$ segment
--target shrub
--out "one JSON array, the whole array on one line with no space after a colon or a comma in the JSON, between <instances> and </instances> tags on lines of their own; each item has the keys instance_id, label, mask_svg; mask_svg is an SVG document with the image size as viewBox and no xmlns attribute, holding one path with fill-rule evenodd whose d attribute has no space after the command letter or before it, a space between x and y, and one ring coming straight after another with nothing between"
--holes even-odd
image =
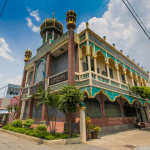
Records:
<instances>
[{"instance_id":1,"label":"shrub","mask_svg":"<svg viewBox=\"0 0 150 150\"><path fill-rule=\"evenodd\" d=\"M33 125L34 121L34 119L28 119L23 122L24 127L27 126L27 127L31 127Z\"/></svg>"},{"instance_id":2,"label":"shrub","mask_svg":"<svg viewBox=\"0 0 150 150\"><path fill-rule=\"evenodd\" d=\"M48 127L44 124L39 124L41 125L37 125L36 128L37 130L41 131L46 132L47 128Z\"/></svg>"},{"instance_id":3,"label":"shrub","mask_svg":"<svg viewBox=\"0 0 150 150\"><path fill-rule=\"evenodd\" d=\"M72 138L73 138L77 137L77 134L72 134Z\"/></svg>"},{"instance_id":4,"label":"shrub","mask_svg":"<svg viewBox=\"0 0 150 150\"><path fill-rule=\"evenodd\" d=\"M22 121L17 119L18 120L14 120L12 123L12 126L14 127L18 127L16 128L20 127L18 128L22 127Z\"/></svg>"}]
</instances>

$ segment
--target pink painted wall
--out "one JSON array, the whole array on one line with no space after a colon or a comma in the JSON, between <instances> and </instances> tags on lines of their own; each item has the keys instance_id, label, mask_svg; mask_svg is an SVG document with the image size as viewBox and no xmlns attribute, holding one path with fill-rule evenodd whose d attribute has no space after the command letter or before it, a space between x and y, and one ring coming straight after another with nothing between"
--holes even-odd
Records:
<instances>
[{"instance_id":1,"label":"pink painted wall","mask_svg":"<svg viewBox=\"0 0 150 150\"><path fill-rule=\"evenodd\" d=\"M18 104L18 100L16 99L12 99L14 98L10 99L10 105Z\"/></svg>"},{"instance_id":2,"label":"pink painted wall","mask_svg":"<svg viewBox=\"0 0 150 150\"><path fill-rule=\"evenodd\" d=\"M0 98L0 107L1 109L1 104L2 100L1 102L2 98Z\"/></svg>"}]
</instances>

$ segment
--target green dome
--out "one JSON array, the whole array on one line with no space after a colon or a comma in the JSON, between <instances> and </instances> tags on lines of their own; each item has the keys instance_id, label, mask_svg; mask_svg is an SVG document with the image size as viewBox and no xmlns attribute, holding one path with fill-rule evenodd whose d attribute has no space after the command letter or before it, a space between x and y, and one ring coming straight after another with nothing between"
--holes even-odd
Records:
<instances>
[{"instance_id":1,"label":"green dome","mask_svg":"<svg viewBox=\"0 0 150 150\"><path fill-rule=\"evenodd\" d=\"M57 33L62 34L63 32L63 24L58 21L54 18L49 18L47 19L42 23L40 27L41 30L40 33L42 37L42 34L46 31L55 31Z\"/></svg>"},{"instance_id":2,"label":"green dome","mask_svg":"<svg viewBox=\"0 0 150 150\"><path fill-rule=\"evenodd\" d=\"M74 16L76 18L77 15L75 11L74 10L70 10L66 13L66 17L70 16Z\"/></svg>"},{"instance_id":3,"label":"green dome","mask_svg":"<svg viewBox=\"0 0 150 150\"><path fill-rule=\"evenodd\" d=\"M25 55L30 55L31 57L32 53L30 49L29 50L28 48L25 52Z\"/></svg>"}]
</instances>

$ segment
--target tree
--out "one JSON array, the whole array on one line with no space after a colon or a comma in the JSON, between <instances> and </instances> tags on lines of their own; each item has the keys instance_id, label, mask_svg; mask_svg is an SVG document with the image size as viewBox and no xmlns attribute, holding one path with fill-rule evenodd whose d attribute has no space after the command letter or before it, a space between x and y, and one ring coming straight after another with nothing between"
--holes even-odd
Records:
<instances>
[{"instance_id":1,"label":"tree","mask_svg":"<svg viewBox=\"0 0 150 150\"><path fill-rule=\"evenodd\" d=\"M146 99L146 98L150 99L150 87L142 86L141 87L137 86L133 86L129 89L134 93L139 94L142 98Z\"/></svg>"},{"instance_id":2,"label":"tree","mask_svg":"<svg viewBox=\"0 0 150 150\"><path fill-rule=\"evenodd\" d=\"M71 117L72 113L74 113L78 111L77 104L81 103L81 101L83 98L83 92L81 92L81 90L76 88L75 86L69 85L65 85L65 86L61 88L59 92L60 92L60 106L59 110L65 114L66 120L66 124L67 122L67 118L69 117L69 137L71 137ZM69 114L70 112L70 116L67 115L69 115Z\"/></svg>"},{"instance_id":3,"label":"tree","mask_svg":"<svg viewBox=\"0 0 150 150\"><path fill-rule=\"evenodd\" d=\"M13 104L15 105L11 105L7 106L7 109L9 113L9 119L11 115L14 121L16 114L18 110L19 108L20 110L20 106L17 104Z\"/></svg>"},{"instance_id":4,"label":"tree","mask_svg":"<svg viewBox=\"0 0 150 150\"><path fill-rule=\"evenodd\" d=\"M41 87L37 90L37 94L33 94L33 97L37 97L38 99L38 101L36 105L36 110L38 110L40 105L43 104L47 105L46 106L46 107L50 106L51 110L51 114L52 118L49 117L48 113L48 109L47 109L48 121L50 121L48 122L52 121L52 127L50 123L49 124L50 126L50 130L53 135L55 134L56 123L57 113L58 108L60 103L60 96L56 93L52 92L54 93L50 93L52 94L49 93L53 91L51 89L47 89L47 91L46 91ZM55 117L55 122L54 120Z\"/></svg>"}]
</instances>

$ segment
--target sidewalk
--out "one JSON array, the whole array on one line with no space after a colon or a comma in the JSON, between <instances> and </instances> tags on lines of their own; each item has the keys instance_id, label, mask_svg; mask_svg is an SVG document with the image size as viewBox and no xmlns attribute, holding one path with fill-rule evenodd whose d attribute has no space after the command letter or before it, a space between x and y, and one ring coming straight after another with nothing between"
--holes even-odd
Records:
<instances>
[{"instance_id":1,"label":"sidewalk","mask_svg":"<svg viewBox=\"0 0 150 150\"><path fill-rule=\"evenodd\" d=\"M146 128L139 130L140 129L135 129L126 131L113 133L105 135L103 135L99 136L99 139L95 139L93 140L87 141L87 144L90 145L102 147L113 150L123 150L138 149L138 146L149 146L149 150L150 148L150 130L149 126L146 130Z\"/></svg>"}]
</instances>

